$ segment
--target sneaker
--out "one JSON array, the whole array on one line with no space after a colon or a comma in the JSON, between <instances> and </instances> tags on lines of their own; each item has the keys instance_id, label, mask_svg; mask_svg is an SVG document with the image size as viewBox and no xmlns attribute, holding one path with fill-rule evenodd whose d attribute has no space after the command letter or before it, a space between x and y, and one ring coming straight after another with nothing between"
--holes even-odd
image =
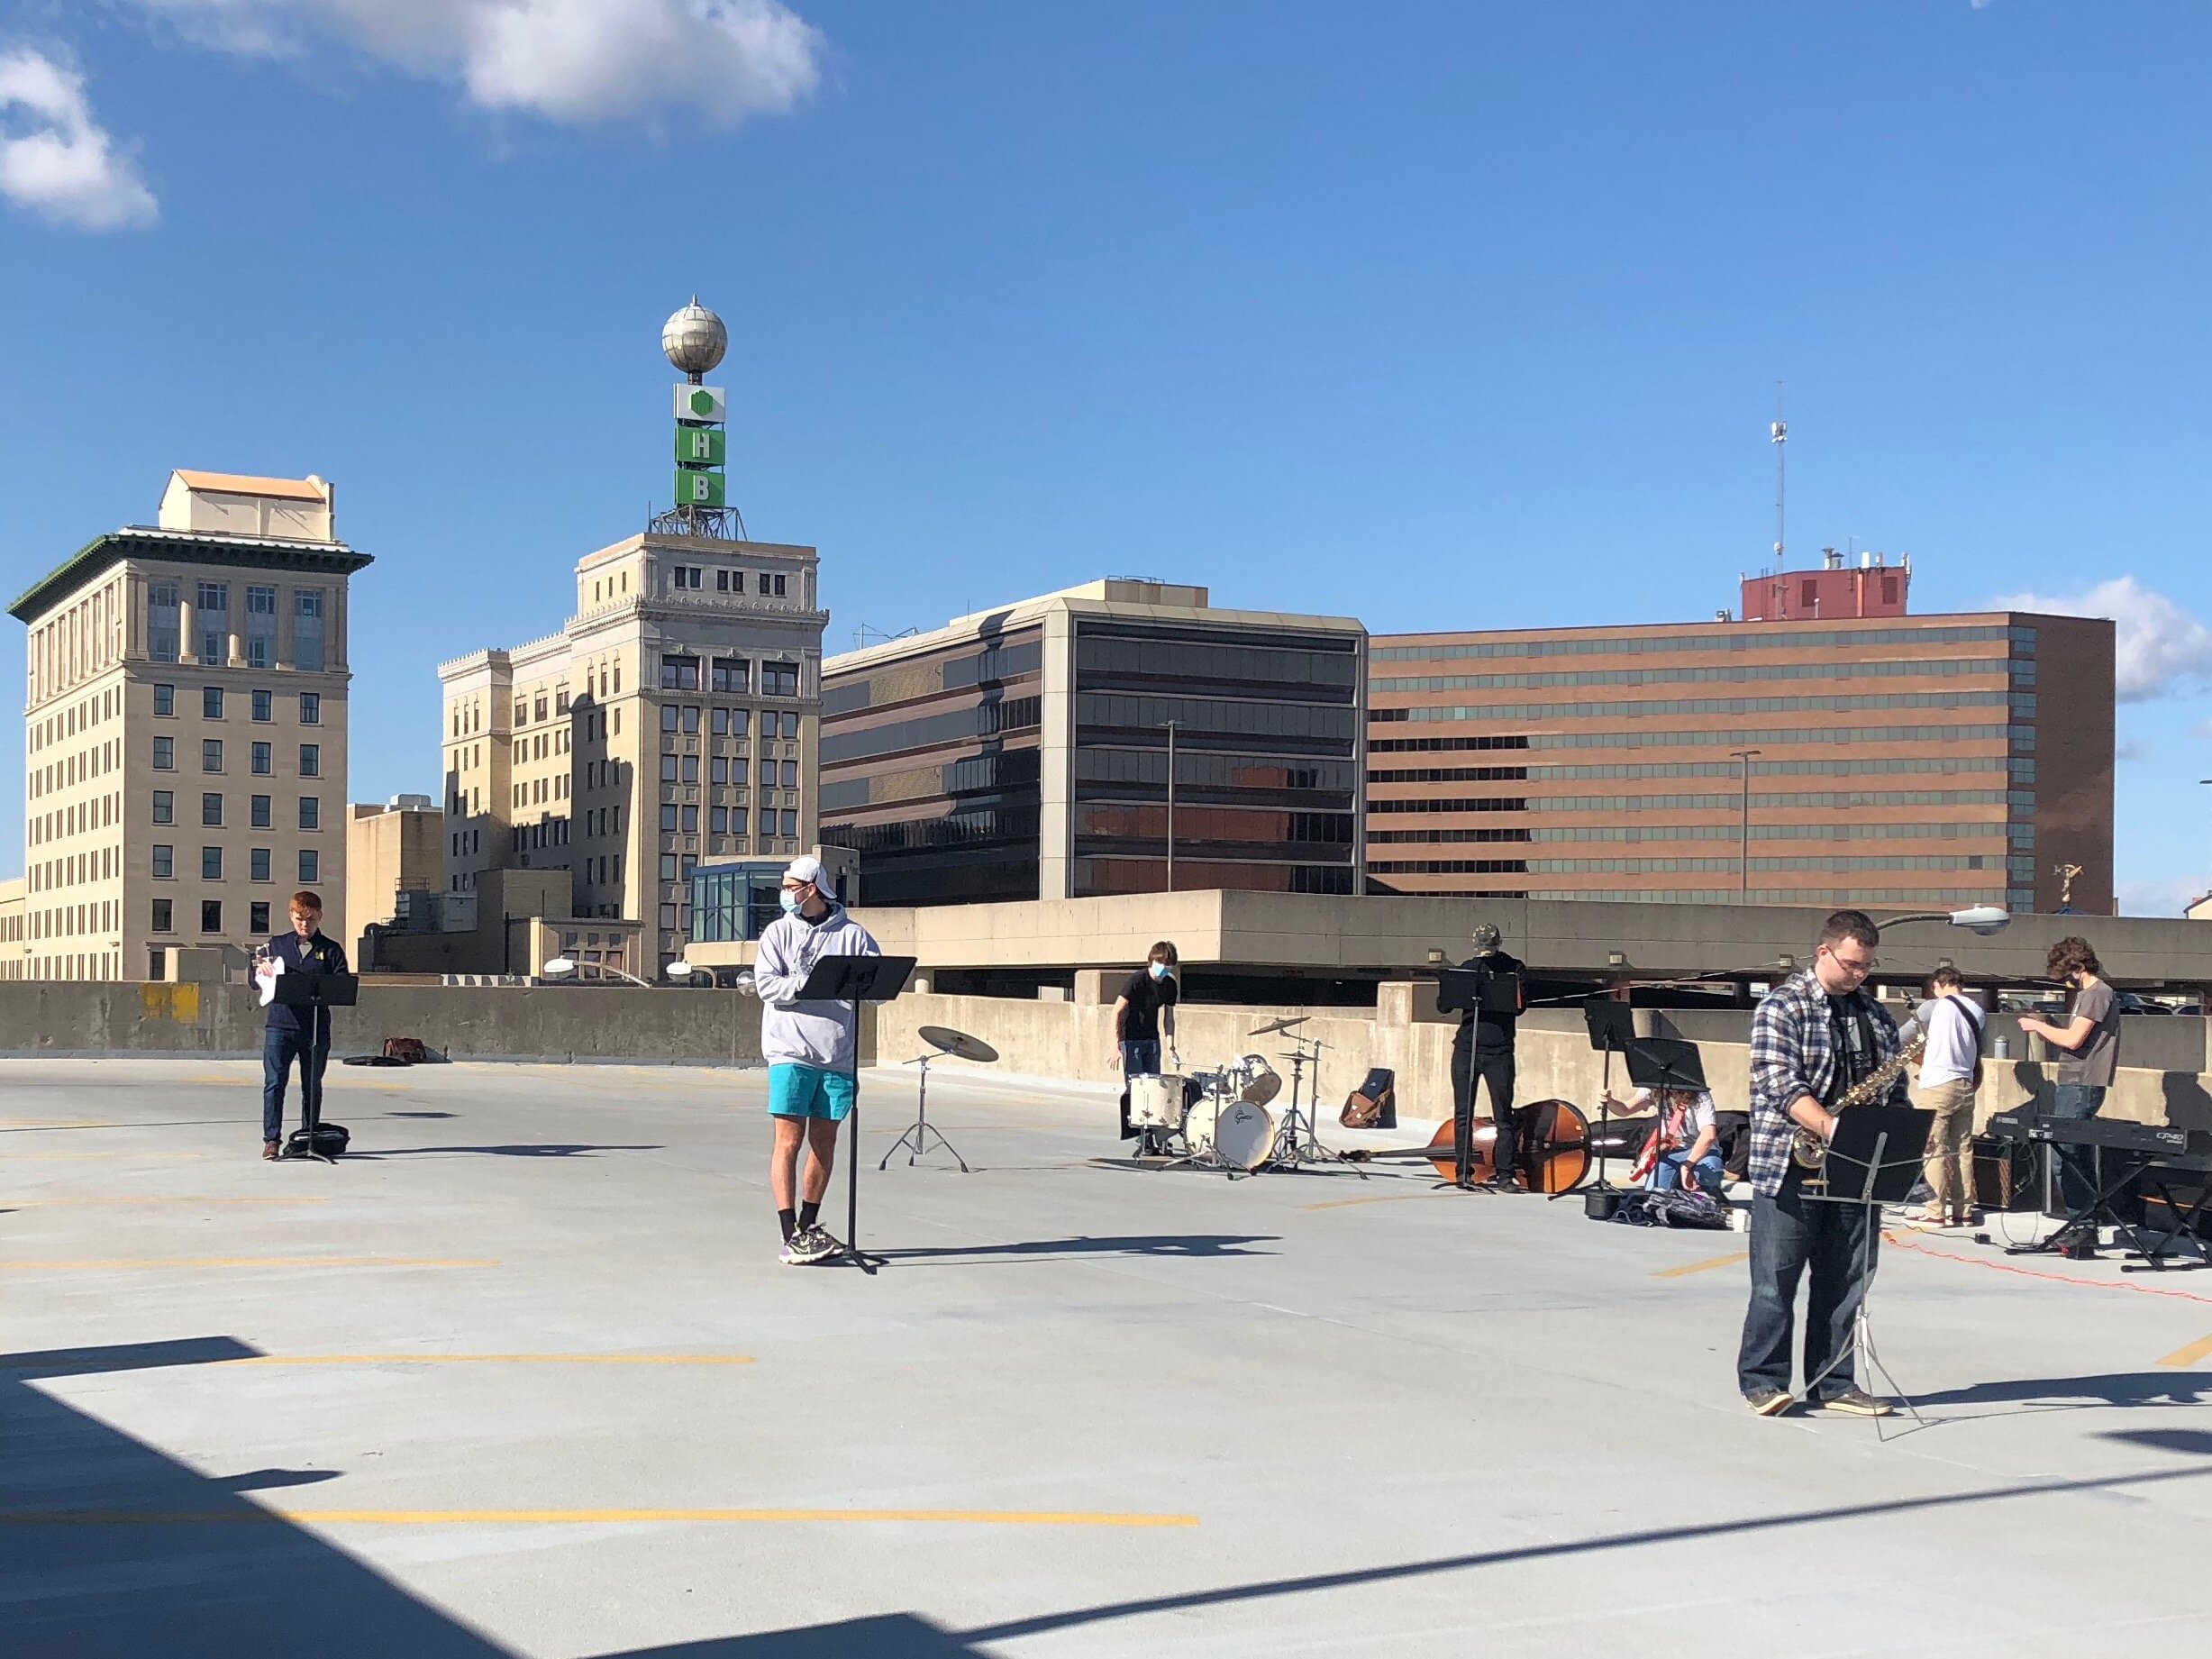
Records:
<instances>
[{"instance_id":1,"label":"sneaker","mask_svg":"<svg viewBox=\"0 0 2212 1659\"><path fill-rule=\"evenodd\" d=\"M1755 1414L1764 1417L1775 1417L1786 1411L1792 1403L1792 1395L1786 1390L1767 1388L1753 1390L1745 1395L1746 1402Z\"/></svg>"},{"instance_id":2,"label":"sneaker","mask_svg":"<svg viewBox=\"0 0 2212 1659\"><path fill-rule=\"evenodd\" d=\"M1847 1415L1879 1417L1892 1415L1894 1408L1889 1402L1875 1397L1853 1385L1832 1393L1824 1395L1816 1401L1822 1409Z\"/></svg>"},{"instance_id":3,"label":"sneaker","mask_svg":"<svg viewBox=\"0 0 2212 1659\"><path fill-rule=\"evenodd\" d=\"M819 1262L836 1253L840 1246L825 1229L818 1225L799 1230L787 1248L793 1253L786 1258L796 1264L809 1264Z\"/></svg>"}]
</instances>

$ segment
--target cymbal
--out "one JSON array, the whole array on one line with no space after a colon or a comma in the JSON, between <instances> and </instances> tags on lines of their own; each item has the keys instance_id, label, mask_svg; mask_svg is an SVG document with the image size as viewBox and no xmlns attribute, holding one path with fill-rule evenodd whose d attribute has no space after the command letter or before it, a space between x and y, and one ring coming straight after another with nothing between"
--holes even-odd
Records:
<instances>
[{"instance_id":1,"label":"cymbal","mask_svg":"<svg viewBox=\"0 0 2212 1659\"><path fill-rule=\"evenodd\" d=\"M917 1035L925 1042L948 1055L976 1062L993 1062L999 1059L998 1052L983 1040L950 1027L925 1025L919 1027Z\"/></svg>"},{"instance_id":2,"label":"cymbal","mask_svg":"<svg viewBox=\"0 0 2212 1659\"><path fill-rule=\"evenodd\" d=\"M1279 1033L1306 1023L1309 1016L1292 1016L1278 1019L1251 1032L1247 1035L1255 1036Z\"/></svg>"}]
</instances>

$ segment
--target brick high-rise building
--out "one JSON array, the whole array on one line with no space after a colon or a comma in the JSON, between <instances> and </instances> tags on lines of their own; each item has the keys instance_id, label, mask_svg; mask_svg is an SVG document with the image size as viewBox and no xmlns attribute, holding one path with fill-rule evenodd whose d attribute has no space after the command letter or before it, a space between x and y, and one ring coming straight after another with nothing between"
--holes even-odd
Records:
<instances>
[{"instance_id":1,"label":"brick high-rise building","mask_svg":"<svg viewBox=\"0 0 2212 1659\"><path fill-rule=\"evenodd\" d=\"M1946 907L1992 902L2019 912L2058 908L2064 865L2080 865L2071 895L2076 909L2110 914L2113 885L2114 624L2105 620L2007 612L1907 615L1908 570L1828 568L1746 579L1743 615L1707 623L1373 636L1370 645L1367 852L1370 881L1394 892L1710 903L1756 902ZM1750 857L1743 866L1743 767L1749 760Z\"/></svg>"}]
</instances>

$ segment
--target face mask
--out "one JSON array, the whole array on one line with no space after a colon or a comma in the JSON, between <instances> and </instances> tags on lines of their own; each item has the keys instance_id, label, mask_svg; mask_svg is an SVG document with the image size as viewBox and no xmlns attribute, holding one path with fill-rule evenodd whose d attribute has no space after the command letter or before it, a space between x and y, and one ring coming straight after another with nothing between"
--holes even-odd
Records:
<instances>
[{"instance_id":1,"label":"face mask","mask_svg":"<svg viewBox=\"0 0 2212 1659\"><path fill-rule=\"evenodd\" d=\"M793 891L787 889L780 892L779 898L782 910L787 914L796 914L800 909L800 901L798 896Z\"/></svg>"},{"instance_id":2,"label":"face mask","mask_svg":"<svg viewBox=\"0 0 2212 1659\"><path fill-rule=\"evenodd\" d=\"M1168 977L1170 971L1168 964L1159 962L1149 963L1149 971L1152 978L1157 980L1164 980Z\"/></svg>"}]
</instances>

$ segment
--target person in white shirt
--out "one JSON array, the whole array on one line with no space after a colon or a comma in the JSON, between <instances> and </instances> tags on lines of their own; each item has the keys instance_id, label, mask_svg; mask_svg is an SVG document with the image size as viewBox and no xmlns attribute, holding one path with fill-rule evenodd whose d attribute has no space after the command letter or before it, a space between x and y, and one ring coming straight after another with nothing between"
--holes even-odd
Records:
<instances>
[{"instance_id":1,"label":"person in white shirt","mask_svg":"<svg viewBox=\"0 0 2212 1659\"><path fill-rule=\"evenodd\" d=\"M1928 999L1916 1013L1926 1038L1915 1091L1915 1105L1934 1115L1924 1162L1924 1175L1932 1193L1926 1208L1905 1217L1907 1225L1922 1228L1970 1226L1973 1223L1971 1140L1984 1012L1963 991L1962 981L1954 968L1941 967L1927 984Z\"/></svg>"},{"instance_id":2,"label":"person in white shirt","mask_svg":"<svg viewBox=\"0 0 2212 1659\"><path fill-rule=\"evenodd\" d=\"M1656 1101L1659 1120L1654 1127L1644 1185L1652 1190L1674 1190L1689 1183L1718 1199L1725 1188L1724 1162L1718 1146L1716 1112L1710 1092L1703 1090L1638 1089L1625 1104L1606 1090L1605 1100L1608 1112L1634 1116Z\"/></svg>"}]
</instances>

